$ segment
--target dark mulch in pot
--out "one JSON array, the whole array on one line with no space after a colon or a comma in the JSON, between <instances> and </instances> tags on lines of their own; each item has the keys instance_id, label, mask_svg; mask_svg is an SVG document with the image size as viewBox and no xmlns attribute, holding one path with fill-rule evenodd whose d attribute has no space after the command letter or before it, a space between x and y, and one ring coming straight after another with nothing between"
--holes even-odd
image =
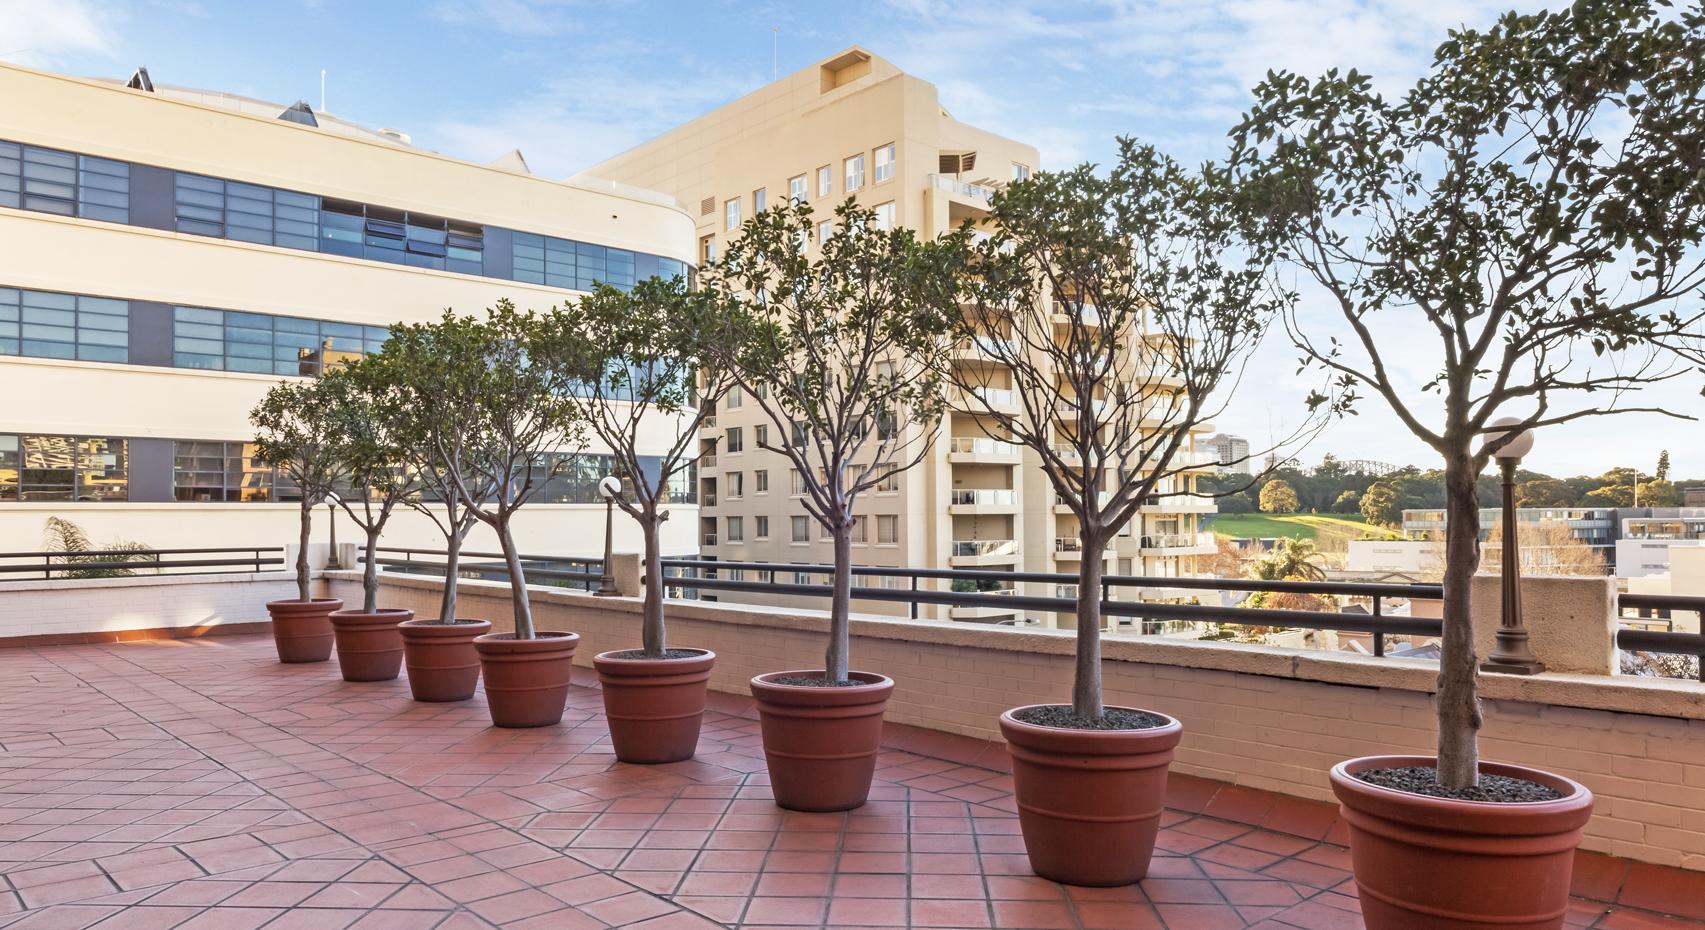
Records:
<instances>
[{"instance_id":1,"label":"dark mulch in pot","mask_svg":"<svg viewBox=\"0 0 1705 930\"><path fill-rule=\"evenodd\" d=\"M766 678L766 682L785 685L820 688L843 687L852 687L872 684L872 682L856 680L837 680L819 676L779 676Z\"/></svg>"},{"instance_id":2,"label":"dark mulch in pot","mask_svg":"<svg viewBox=\"0 0 1705 930\"><path fill-rule=\"evenodd\" d=\"M1152 729L1164 726L1169 722L1167 718L1153 714L1121 708L1106 708L1102 717L1098 719L1076 716L1069 705L1044 705L1025 709L1014 713L1014 718L1027 724L1066 729L1108 731Z\"/></svg>"},{"instance_id":3,"label":"dark mulch in pot","mask_svg":"<svg viewBox=\"0 0 1705 930\"><path fill-rule=\"evenodd\" d=\"M1526 779L1482 773L1477 787L1462 789L1445 788L1437 783L1437 769L1433 767L1403 767L1369 770L1355 773L1356 778L1369 784L1413 794L1454 800L1499 803L1523 803L1555 800L1564 796L1551 788Z\"/></svg>"},{"instance_id":4,"label":"dark mulch in pot","mask_svg":"<svg viewBox=\"0 0 1705 930\"><path fill-rule=\"evenodd\" d=\"M676 660L702 657L705 653L701 650L683 649L665 649L661 655L648 655L640 649L609 653L608 658L628 660L649 659Z\"/></svg>"}]
</instances>

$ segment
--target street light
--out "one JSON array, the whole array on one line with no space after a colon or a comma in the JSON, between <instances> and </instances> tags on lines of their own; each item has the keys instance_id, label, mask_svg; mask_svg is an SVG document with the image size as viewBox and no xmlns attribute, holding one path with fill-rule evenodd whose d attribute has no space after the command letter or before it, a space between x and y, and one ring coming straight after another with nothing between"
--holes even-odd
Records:
<instances>
[{"instance_id":1,"label":"street light","mask_svg":"<svg viewBox=\"0 0 1705 930\"><path fill-rule=\"evenodd\" d=\"M613 571L613 504L622 491L622 481L614 476L606 476L599 481L598 490L606 503L606 539L599 587L593 594L601 597L618 596L620 592L616 586Z\"/></svg>"},{"instance_id":2,"label":"street light","mask_svg":"<svg viewBox=\"0 0 1705 930\"><path fill-rule=\"evenodd\" d=\"M1493 455L1498 460L1502 473L1502 583L1501 616L1494 649L1481 667L1482 671L1529 675L1541 673L1546 668L1531 651L1521 612L1519 553L1514 487L1515 470L1521 459L1533 449L1534 437L1530 430L1522 430ZM1515 418L1502 418L1491 424L1487 434L1487 441L1498 441L1509 433L1509 428L1519 425L1521 421Z\"/></svg>"},{"instance_id":3,"label":"street light","mask_svg":"<svg viewBox=\"0 0 1705 930\"><path fill-rule=\"evenodd\" d=\"M336 526L337 506L339 499L335 493L328 492L326 496L326 502L328 509L328 515L330 538L330 552L325 568L329 571L339 571L345 568L341 562L336 537Z\"/></svg>"}]
</instances>

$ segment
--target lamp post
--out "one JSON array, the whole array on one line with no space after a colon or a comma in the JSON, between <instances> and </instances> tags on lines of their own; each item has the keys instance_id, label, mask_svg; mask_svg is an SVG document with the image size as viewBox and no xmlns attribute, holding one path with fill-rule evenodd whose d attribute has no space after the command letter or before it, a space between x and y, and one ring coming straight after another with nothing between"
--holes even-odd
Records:
<instances>
[{"instance_id":1,"label":"lamp post","mask_svg":"<svg viewBox=\"0 0 1705 930\"><path fill-rule=\"evenodd\" d=\"M337 506L339 499L336 494L327 492L326 501L328 509L329 543L330 549L328 558L325 568L329 571L339 571L345 568L341 562L336 537L336 524Z\"/></svg>"},{"instance_id":2,"label":"lamp post","mask_svg":"<svg viewBox=\"0 0 1705 930\"><path fill-rule=\"evenodd\" d=\"M1501 616L1494 649L1481 667L1482 671L1526 675L1540 674L1546 668L1532 653L1521 613L1519 550L1514 488L1515 470L1521 459L1531 451L1534 441L1531 431L1523 430L1494 454L1500 465L1502 474L1502 579ZM1488 440L1502 439L1520 420L1513 418L1502 418L1489 425L1506 429L1489 431Z\"/></svg>"},{"instance_id":3,"label":"lamp post","mask_svg":"<svg viewBox=\"0 0 1705 930\"><path fill-rule=\"evenodd\" d=\"M605 544L601 575L598 589L594 592L594 596L607 597L620 595L613 574L613 503L622 490L622 481L614 476L606 476L599 481L598 492L606 501L606 521Z\"/></svg>"}]
</instances>

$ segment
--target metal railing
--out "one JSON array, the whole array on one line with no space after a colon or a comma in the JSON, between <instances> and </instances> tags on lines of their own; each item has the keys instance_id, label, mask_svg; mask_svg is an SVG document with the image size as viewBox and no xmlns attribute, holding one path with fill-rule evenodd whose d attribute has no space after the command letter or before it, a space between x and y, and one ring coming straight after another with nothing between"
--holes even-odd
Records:
<instances>
[{"instance_id":1,"label":"metal railing","mask_svg":"<svg viewBox=\"0 0 1705 930\"><path fill-rule=\"evenodd\" d=\"M284 566L283 547L247 547L111 549L73 552L51 551L0 553L0 580L21 580L31 577L72 579L136 575L207 574L258 572Z\"/></svg>"},{"instance_id":2,"label":"metal railing","mask_svg":"<svg viewBox=\"0 0 1705 930\"><path fill-rule=\"evenodd\" d=\"M947 175L939 174L929 174L932 186L968 199L978 200L987 202L991 200L996 192L995 188L969 183Z\"/></svg>"},{"instance_id":3,"label":"metal railing","mask_svg":"<svg viewBox=\"0 0 1705 930\"><path fill-rule=\"evenodd\" d=\"M1013 442L984 437L951 437L949 448L950 453L965 453L995 455L1018 455L1019 446Z\"/></svg>"},{"instance_id":4,"label":"metal railing","mask_svg":"<svg viewBox=\"0 0 1705 930\"><path fill-rule=\"evenodd\" d=\"M1673 613L1694 613L1696 626L1705 631L1705 597L1666 595L1620 594L1617 603L1620 626L1616 634L1616 646L1624 652L1643 652L1690 656L1694 659L1693 675L1705 683L1705 632L1686 632L1674 630ZM1649 629L1653 620L1670 621L1664 630Z\"/></svg>"},{"instance_id":5,"label":"metal railing","mask_svg":"<svg viewBox=\"0 0 1705 930\"><path fill-rule=\"evenodd\" d=\"M1011 489L956 489L951 492L950 504L957 505L1011 506L1016 504L1016 491Z\"/></svg>"},{"instance_id":6,"label":"metal railing","mask_svg":"<svg viewBox=\"0 0 1705 930\"><path fill-rule=\"evenodd\" d=\"M1140 548L1158 548L1162 549L1181 548L1192 548L1201 543L1200 534L1190 533L1174 533L1168 534L1142 535L1140 539Z\"/></svg>"},{"instance_id":7,"label":"metal railing","mask_svg":"<svg viewBox=\"0 0 1705 930\"><path fill-rule=\"evenodd\" d=\"M1007 408L1017 406L1017 394L1011 389L984 387L978 387L970 390L961 392L965 398L964 403L971 404L974 397L980 399L982 404L995 408Z\"/></svg>"},{"instance_id":8,"label":"metal railing","mask_svg":"<svg viewBox=\"0 0 1705 930\"><path fill-rule=\"evenodd\" d=\"M554 583L558 586L591 590L597 587L603 568L603 559L518 554L523 573L530 583L536 581ZM412 574L425 574L444 577L446 550L378 547L374 561L384 570ZM459 554L458 578L508 582L509 572L503 553L463 551ZM358 551L357 563L365 563L365 551Z\"/></svg>"}]
</instances>

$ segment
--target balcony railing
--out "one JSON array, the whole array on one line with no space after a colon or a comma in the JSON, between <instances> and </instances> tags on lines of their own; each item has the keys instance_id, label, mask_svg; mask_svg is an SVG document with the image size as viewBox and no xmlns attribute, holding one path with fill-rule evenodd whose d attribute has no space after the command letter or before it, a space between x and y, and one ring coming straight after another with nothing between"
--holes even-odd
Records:
<instances>
[{"instance_id":1,"label":"balcony railing","mask_svg":"<svg viewBox=\"0 0 1705 930\"><path fill-rule=\"evenodd\" d=\"M714 533L707 533L702 535L702 545L710 547L718 546L718 536Z\"/></svg>"},{"instance_id":2,"label":"balcony railing","mask_svg":"<svg viewBox=\"0 0 1705 930\"><path fill-rule=\"evenodd\" d=\"M17 576L48 578L89 578L134 575L187 574L213 574L278 570L284 566L284 548L275 546L261 547L189 548L124 550L91 550L76 552L51 551L0 553L0 581L16 580Z\"/></svg>"},{"instance_id":3,"label":"balcony railing","mask_svg":"<svg viewBox=\"0 0 1705 930\"><path fill-rule=\"evenodd\" d=\"M707 507L714 507L717 503L717 495L712 492L707 492L702 495L702 506Z\"/></svg>"},{"instance_id":4,"label":"balcony railing","mask_svg":"<svg viewBox=\"0 0 1705 930\"><path fill-rule=\"evenodd\" d=\"M991 455L1018 455L1019 447L1016 443L984 437L953 437L950 442L949 451L953 453L961 453Z\"/></svg>"},{"instance_id":5,"label":"balcony railing","mask_svg":"<svg viewBox=\"0 0 1705 930\"><path fill-rule=\"evenodd\" d=\"M700 468L707 469L716 467L717 461L716 455L712 454L704 454L699 457L698 463Z\"/></svg>"},{"instance_id":6,"label":"balcony railing","mask_svg":"<svg viewBox=\"0 0 1705 930\"><path fill-rule=\"evenodd\" d=\"M950 550L952 556L997 556L1016 555L1018 551L1017 540L1005 539L1007 540L984 540L952 541Z\"/></svg>"},{"instance_id":7,"label":"balcony railing","mask_svg":"<svg viewBox=\"0 0 1705 930\"><path fill-rule=\"evenodd\" d=\"M950 503L954 505L1011 506L1016 504L1016 491L1011 489L959 489L952 491Z\"/></svg>"},{"instance_id":8,"label":"balcony railing","mask_svg":"<svg viewBox=\"0 0 1705 930\"><path fill-rule=\"evenodd\" d=\"M1017 403L1015 391L1008 389L978 387L962 393L964 403L974 407L985 406L996 409L1012 408Z\"/></svg>"},{"instance_id":9,"label":"balcony railing","mask_svg":"<svg viewBox=\"0 0 1705 930\"><path fill-rule=\"evenodd\" d=\"M969 199L987 202L992 200L996 190L991 187L969 183L947 175L937 174L930 174L930 183L936 188Z\"/></svg>"},{"instance_id":10,"label":"balcony railing","mask_svg":"<svg viewBox=\"0 0 1705 930\"><path fill-rule=\"evenodd\" d=\"M1191 548L1197 546L1201 540L1201 535L1192 533L1165 534L1143 535L1139 541L1142 548L1173 549L1178 548Z\"/></svg>"},{"instance_id":11,"label":"balcony railing","mask_svg":"<svg viewBox=\"0 0 1705 930\"><path fill-rule=\"evenodd\" d=\"M962 351L977 351L996 358L1009 357L1014 354L1014 343L1008 339L990 336L978 336L959 340L956 347Z\"/></svg>"}]
</instances>

